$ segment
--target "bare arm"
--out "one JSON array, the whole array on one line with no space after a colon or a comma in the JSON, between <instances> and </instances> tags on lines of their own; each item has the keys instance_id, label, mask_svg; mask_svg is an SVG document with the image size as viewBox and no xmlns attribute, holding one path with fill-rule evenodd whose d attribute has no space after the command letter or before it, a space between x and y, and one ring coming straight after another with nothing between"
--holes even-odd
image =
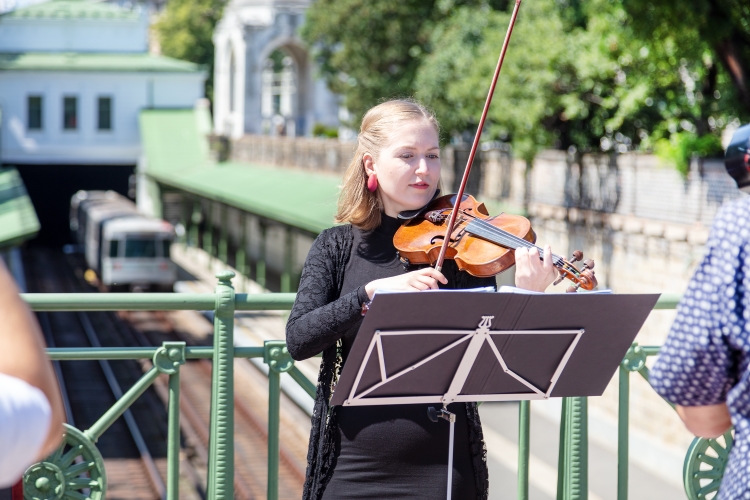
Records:
<instances>
[{"instance_id":1,"label":"bare arm","mask_svg":"<svg viewBox=\"0 0 750 500\"><path fill-rule=\"evenodd\" d=\"M52 412L50 428L41 451L39 459L45 457L59 445L63 432L64 410L58 384L50 362L44 351L45 345L39 325L26 304L18 295L19 291L1 259L0 262L0 326L0 372L20 379L41 390L48 399Z\"/></svg>"},{"instance_id":2,"label":"bare arm","mask_svg":"<svg viewBox=\"0 0 750 500\"><path fill-rule=\"evenodd\" d=\"M677 412L689 431L698 437L713 438L720 436L730 429L732 425L731 418L726 403L702 406L676 406Z\"/></svg>"}]
</instances>

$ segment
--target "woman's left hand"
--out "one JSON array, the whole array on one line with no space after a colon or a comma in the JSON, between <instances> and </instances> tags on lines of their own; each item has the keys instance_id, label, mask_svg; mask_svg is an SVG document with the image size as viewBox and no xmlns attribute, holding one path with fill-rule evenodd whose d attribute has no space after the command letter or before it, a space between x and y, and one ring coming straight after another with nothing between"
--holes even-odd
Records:
<instances>
[{"instance_id":1,"label":"woman's left hand","mask_svg":"<svg viewBox=\"0 0 750 500\"><path fill-rule=\"evenodd\" d=\"M524 247L515 250L516 269L515 282L518 288L541 292L545 291L547 287L557 279L558 273L552 262L552 253L550 245L544 248L544 259L540 260L539 251L535 248L528 249Z\"/></svg>"}]
</instances>

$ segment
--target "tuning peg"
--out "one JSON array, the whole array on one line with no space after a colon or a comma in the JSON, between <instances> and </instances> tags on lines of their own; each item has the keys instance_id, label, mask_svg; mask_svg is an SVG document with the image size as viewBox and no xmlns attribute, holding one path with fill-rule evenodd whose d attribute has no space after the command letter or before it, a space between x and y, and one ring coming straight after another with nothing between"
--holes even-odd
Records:
<instances>
[{"instance_id":1,"label":"tuning peg","mask_svg":"<svg viewBox=\"0 0 750 500\"><path fill-rule=\"evenodd\" d=\"M557 279L553 282L553 286L555 286L562 282L564 280L564 276L561 274L560 274Z\"/></svg>"},{"instance_id":2,"label":"tuning peg","mask_svg":"<svg viewBox=\"0 0 750 500\"><path fill-rule=\"evenodd\" d=\"M571 285L566 289L566 293L576 293L578 288L577 286L573 286Z\"/></svg>"},{"instance_id":3,"label":"tuning peg","mask_svg":"<svg viewBox=\"0 0 750 500\"><path fill-rule=\"evenodd\" d=\"M583 252L579 250L575 250L570 260L570 262L576 262L581 260L582 258L583 260Z\"/></svg>"},{"instance_id":4,"label":"tuning peg","mask_svg":"<svg viewBox=\"0 0 750 500\"><path fill-rule=\"evenodd\" d=\"M591 259L587 259L583 264L585 269L586 268L593 270L595 266L595 265L594 261Z\"/></svg>"}]
</instances>

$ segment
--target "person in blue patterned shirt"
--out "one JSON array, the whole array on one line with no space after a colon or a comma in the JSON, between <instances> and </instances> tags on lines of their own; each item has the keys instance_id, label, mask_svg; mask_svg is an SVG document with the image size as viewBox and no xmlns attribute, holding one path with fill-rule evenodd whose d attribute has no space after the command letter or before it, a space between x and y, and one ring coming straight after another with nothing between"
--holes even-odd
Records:
<instances>
[{"instance_id":1,"label":"person in blue patterned shirt","mask_svg":"<svg viewBox=\"0 0 750 500\"><path fill-rule=\"evenodd\" d=\"M750 498L750 378L750 245L750 197L744 197L724 205L717 214L707 243L706 254L694 274L678 307L675 321L651 373L650 381L657 393L675 404L678 413L688 429L697 436L711 438L720 436L735 425L735 440L718 497L723 500Z\"/></svg>"}]
</instances>

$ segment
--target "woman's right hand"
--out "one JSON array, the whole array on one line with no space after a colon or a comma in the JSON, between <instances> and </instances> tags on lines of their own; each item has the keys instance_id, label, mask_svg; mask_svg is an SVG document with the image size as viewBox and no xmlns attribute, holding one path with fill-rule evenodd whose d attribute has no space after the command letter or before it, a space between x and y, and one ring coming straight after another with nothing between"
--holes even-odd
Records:
<instances>
[{"instance_id":1,"label":"woman's right hand","mask_svg":"<svg viewBox=\"0 0 750 500\"><path fill-rule=\"evenodd\" d=\"M370 300L373 298L374 294L377 289L383 289L401 291L419 291L431 289L438 289L438 282L447 284L447 280L443 274L430 266L422 269L397 276L372 281L365 285L365 290Z\"/></svg>"}]
</instances>

